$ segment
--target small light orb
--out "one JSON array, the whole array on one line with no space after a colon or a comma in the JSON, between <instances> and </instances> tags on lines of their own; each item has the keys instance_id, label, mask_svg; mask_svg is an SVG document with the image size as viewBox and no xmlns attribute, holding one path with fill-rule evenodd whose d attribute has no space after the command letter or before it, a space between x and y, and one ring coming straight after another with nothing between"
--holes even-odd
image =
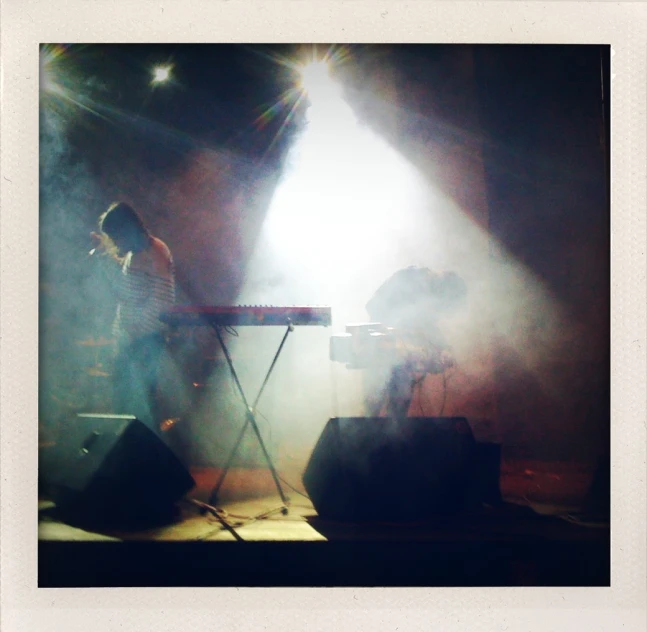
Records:
<instances>
[{"instance_id":1,"label":"small light orb","mask_svg":"<svg viewBox=\"0 0 647 632\"><path fill-rule=\"evenodd\" d=\"M171 66L156 66L152 71L153 76L151 82L153 84L157 84L167 82L171 77Z\"/></svg>"}]
</instances>

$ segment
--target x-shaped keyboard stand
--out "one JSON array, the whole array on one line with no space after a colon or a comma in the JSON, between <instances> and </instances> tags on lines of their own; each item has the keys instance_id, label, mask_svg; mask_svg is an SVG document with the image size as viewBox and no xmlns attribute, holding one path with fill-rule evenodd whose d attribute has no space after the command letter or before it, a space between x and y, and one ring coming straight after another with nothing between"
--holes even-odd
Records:
<instances>
[{"instance_id":1,"label":"x-shaped keyboard stand","mask_svg":"<svg viewBox=\"0 0 647 632\"><path fill-rule=\"evenodd\" d=\"M275 484L282 502L281 513L285 515L288 511L289 500L286 496L281 486L279 477L260 433L255 417L255 410L290 332L294 330L292 322L288 319L287 328L252 406L250 407L238 377L231 357L223 339L221 330L223 326L215 324L212 325L224 354L232 377L245 407L245 420L219 479L212 491L209 498L209 505L216 506L220 489L235 458L248 426L251 426L257 438L272 475Z\"/></svg>"}]
</instances>

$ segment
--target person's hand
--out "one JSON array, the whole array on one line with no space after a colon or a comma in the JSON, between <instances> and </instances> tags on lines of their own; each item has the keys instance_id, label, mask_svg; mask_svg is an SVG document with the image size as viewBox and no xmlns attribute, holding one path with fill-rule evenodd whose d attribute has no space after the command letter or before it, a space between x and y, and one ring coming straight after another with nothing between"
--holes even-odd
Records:
<instances>
[{"instance_id":1,"label":"person's hand","mask_svg":"<svg viewBox=\"0 0 647 632\"><path fill-rule=\"evenodd\" d=\"M109 250L108 249L107 243L105 235L93 231L90 233L90 237L93 243L93 248L89 251L89 255L94 255L107 254Z\"/></svg>"},{"instance_id":2,"label":"person's hand","mask_svg":"<svg viewBox=\"0 0 647 632\"><path fill-rule=\"evenodd\" d=\"M93 246L91 250L89 251L89 255L94 255L99 251L103 250L103 241L100 234L93 231L89 234L92 241Z\"/></svg>"}]
</instances>

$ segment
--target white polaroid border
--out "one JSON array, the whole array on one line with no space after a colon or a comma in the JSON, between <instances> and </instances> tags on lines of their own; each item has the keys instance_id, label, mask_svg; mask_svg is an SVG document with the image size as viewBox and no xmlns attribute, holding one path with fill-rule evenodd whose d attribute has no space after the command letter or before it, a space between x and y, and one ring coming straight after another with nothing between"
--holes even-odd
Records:
<instances>
[{"instance_id":1,"label":"white polaroid border","mask_svg":"<svg viewBox=\"0 0 647 632\"><path fill-rule=\"evenodd\" d=\"M2 528L1 532L2 630L15 631L191 630L346 629L359 630L504 630L508 632L594 630L646 631L645 438L646 339L645 334L646 136L647 4L639 2L440 2L420 0L137 0L2 0L1 64L2 68L1 171L1 314ZM610 588L372 589L37 589L37 517L36 496L38 296L38 43L45 42L121 43L126 42L233 42L406 43L591 43L612 45L612 407L612 579Z\"/></svg>"}]
</instances>

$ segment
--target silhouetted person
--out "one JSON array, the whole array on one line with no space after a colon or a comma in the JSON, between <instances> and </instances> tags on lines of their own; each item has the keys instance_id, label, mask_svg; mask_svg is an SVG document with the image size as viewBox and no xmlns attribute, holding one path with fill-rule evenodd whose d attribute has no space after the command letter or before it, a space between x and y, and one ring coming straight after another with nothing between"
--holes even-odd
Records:
<instances>
[{"instance_id":1,"label":"silhouetted person","mask_svg":"<svg viewBox=\"0 0 647 632\"><path fill-rule=\"evenodd\" d=\"M137 212L127 204L119 202L113 204L99 218L99 233L92 233L98 249L114 266L111 277L117 299L117 308L113 328L117 351L113 371L113 387L114 413L134 415L153 430L159 431L156 394L158 370L165 343L165 326L159 316L173 305L175 294L174 262L170 251L164 242L150 233Z\"/></svg>"},{"instance_id":2,"label":"silhouetted person","mask_svg":"<svg viewBox=\"0 0 647 632\"><path fill-rule=\"evenodd\" d=\"M466 286L462 278L453 272L437 273L425 267L410 266L397 271L382 284L367 303L366 307L370 320L394 329L399 348L398 359L389 366L375 369L372 373L372 381L367 398L369 416L378 416L384 411L387 416L402 418L407 416L415 385L421 382L427 374L441 373L454 364L449 353L449 346L438 325L439 316L448 309L457 306L466 294Z\"/></svg>"}]
</instances>

